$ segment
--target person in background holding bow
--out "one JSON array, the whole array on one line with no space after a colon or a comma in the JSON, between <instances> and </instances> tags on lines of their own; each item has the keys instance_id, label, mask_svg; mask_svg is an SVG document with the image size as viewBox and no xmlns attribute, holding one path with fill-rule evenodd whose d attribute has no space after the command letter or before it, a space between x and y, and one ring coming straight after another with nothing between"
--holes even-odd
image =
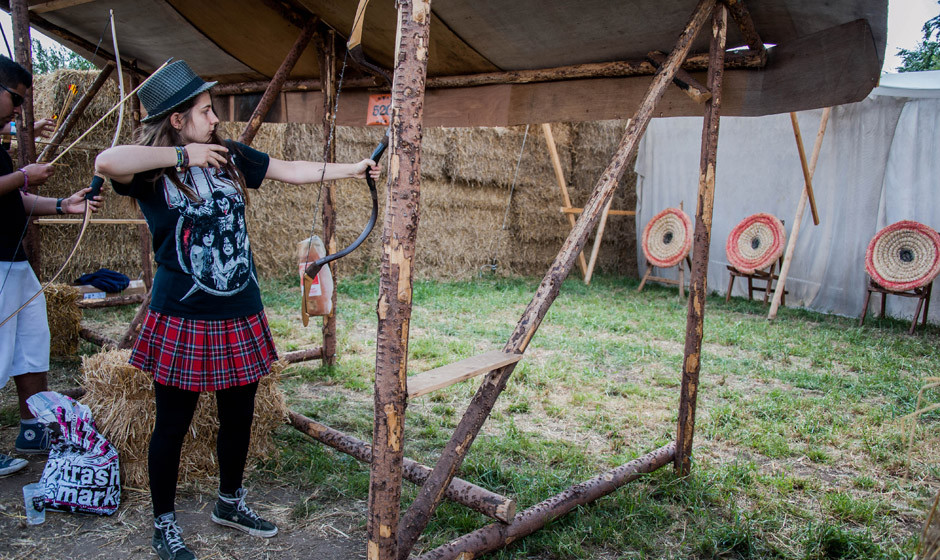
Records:
<instances>
[{"instance_id":1,"label":"person in background holding bow","mask_svg":"<svg viewBox=\"0 0 940 560\"><path fill-rule=\"evenodd\" d=\"M85 188L66 198L49 198L27 193L27 188L44 184L54 172L53 166L33 163L16 170L6 150L0 150L0 317L8 317L41 287L28 262L22 243L29 219L33 216L64 214L85 214L84 195L91 189ZM30 454L49 452L49 430L31 414L25 400L36 393L47 390L47 373L49 368L50 336L47 320L45 297L38 297L0 328L0 389L13 377L17 390L21 421L15 447L18 452ZM0 55L0 128L6 128L19 112L27 91L32 85L32 75L17 62ZM22 470L28 463L24 460L0 453L0 477ZM33 132L41 135L52 121L44 119L38 122ZM100 208L101 199L100 195L89 203L95 212Z\"/></svg>"},{"instance_id":2,"label":"person in background holding bow","mask_svg":"<svg viewBox=\"0 0 940 560\"><path fill-rule=\"evenodd\" d=\"M153 375L157 417L149 446L148 468L154 517L153 550L164 560L188 560L195 557L183 542L174 507L182 443L202 391L215 391L220 429L216 438L220 475L219 495L210 517L214 522L262 537L273 537L279 529L246 506L242 478L248 450L257 385L277 356L263 308L250 246L244 230L248 189L258 189L265 178L298 185L347 178L363 178L371 167L373 178L380 173L371 159L349 164L281 161L237 142L220 140L216 132L219 121L213 110L209 90L216 82L203 82L184 61L178 60L157 71L137 92L147 114L134 145L118 146L102 152L95 161L98 174L111 179L115 192L135 198L150 227L158 269L152 286L151 301L129 363ZM210 254L212 267L203 263Z\"/></svg>"}]
</instances>

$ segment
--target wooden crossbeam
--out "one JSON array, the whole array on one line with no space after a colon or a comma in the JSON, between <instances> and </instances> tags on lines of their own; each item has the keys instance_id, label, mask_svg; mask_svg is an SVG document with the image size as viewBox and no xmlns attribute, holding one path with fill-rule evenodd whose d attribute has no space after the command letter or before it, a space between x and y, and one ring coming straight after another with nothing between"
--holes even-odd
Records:
<instances>
[{"instance_id":1,"label":"wooden crossbeam","mask_svg":"<svg viewBox=\"0 0 940 560\"><path fill-rule=\"evenodd\" d=\"M36 13L43 13L62 9L88 3L95 0L51 0L49 1L37 3L29 6L29 11Z\"/></svg>"},{"instance_id":2,"label":"wooden crossbeam","mask_svg":"<svg viewBox=\"0 0 940 560\"><path fill-rule=\"evenodd\" d=\"M409 398L421 396L471 378L490 372L504 366L517 362L522 359L522 354L517 354L494 350L418 374L407 378L408 394Z\"/></svg>"}]
</instances>

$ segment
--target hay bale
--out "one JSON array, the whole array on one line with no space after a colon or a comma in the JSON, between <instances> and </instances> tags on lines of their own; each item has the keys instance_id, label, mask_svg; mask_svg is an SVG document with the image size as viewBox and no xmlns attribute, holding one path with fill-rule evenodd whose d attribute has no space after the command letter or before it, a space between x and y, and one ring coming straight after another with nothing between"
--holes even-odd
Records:
<instances>
[{"instance_id":1,"label":"hay bale","mask_svg":"<svg viewBox=\"0 0 940 560\"><path fill-rule=\"evenodd\" d=\"M90 407L99 429L115 446L119 452L124 485L146 489L149 485L147 471L147 457L149 442L155 419L155 407L151 376L127 363L131 350L110 350L83 359L85 397L81 401ZM212 393L202 393L192 423L184 444L180 463L179 483L184 483L216 478L218 471L215 442L218 426L215 399ZM271 436L276 427L285 422L287 411L283 395L278 385L279 378L287 363L279 360L272 367L271 373L260 381L256 397L255 416L252 427L249 459L266 458L274 448Z\"/></svg>"},{"instance_id":2,"label":"hay bale","mask_svg":"<svg viewBox=\"0 0 940 560\"><path fill-rule=\"evenodd\" d=\"M77 354L79 342L79 333L81 325L82 314L76 303L80 300L80 293L77 288L62 284L52 284L46 288L44 293L46 301L48 323L51 336L50 352L51 356L73 356Z\"/></svg>"}]
</instances>

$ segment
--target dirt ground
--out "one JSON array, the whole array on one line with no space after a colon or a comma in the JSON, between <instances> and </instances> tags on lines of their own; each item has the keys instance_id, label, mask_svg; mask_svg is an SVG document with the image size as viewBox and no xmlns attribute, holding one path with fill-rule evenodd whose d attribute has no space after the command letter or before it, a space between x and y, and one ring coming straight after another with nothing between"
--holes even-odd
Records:
<instances>
[{"instance_id":1,"label":"dirt ground","mask_svg":"<svg viewBox=\"0 0 940 560\"><path fill-rule=\"evenodd\" d=\"M249 501L255 510L279 526L279 534L270 539L252 537L238 531L216 525L209 518L214 498L211 492L185 488L177 498L177 511L186 541L200 560L213 559L263 560L323 559L365 559L365 532L360 528L365 502L350 503L348 509L315 514L301 522L291 518L292 509L309 497L296 489L272 485L260 485L256 482L245 484L249 491ZM48 560L69 559L156 558L150 547L152 528L149 494L139 490L124 488L120 511L112 517L47 512L45 523L37 526L26 525L21 486L39 480L46 456L33 456L26 470L0 479L0 559L37 559ZM17 433L15 428L1 427L0 432L0 450L11 451Z\"/></svg>"}]
</instances>

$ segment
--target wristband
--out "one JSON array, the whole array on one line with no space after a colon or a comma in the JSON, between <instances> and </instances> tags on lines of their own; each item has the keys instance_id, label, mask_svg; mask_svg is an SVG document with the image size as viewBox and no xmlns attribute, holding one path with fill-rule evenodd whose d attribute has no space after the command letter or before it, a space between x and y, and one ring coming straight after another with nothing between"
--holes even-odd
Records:
<instances>
[{"instance_id":1,"label":"wristband","mask_svg":"<svg viewBox=\"0 0 940 560\"><path fill-rule=\"evenodd\" d=\"M181 146L174 147L176 152L176 156L177 160L175 168L178 172L182 172L184 167L185 151Z\"/></svg>"},{"instance_id":2,"label":"wristband","mask_svg":"<svg viewBox=\"0 0 940 560\"><path fill-rule=\"evenodd\" d=\"M62 207L63 198L58 198L56 202L56 213L60 215L65 214Z\"/></svg>"},{"instance_id":3,"label":"wristband","mask_svg":"<svg viewBox=\"0 0 940 560\"><path fill-rule=\"evenodd\" d=\"M182 165L185 169L189 167L189 160L188 151L187 151L185 146L184 146L180 148L182 152Z\"/></svg>"},{"instance_id":4,"label":"wristband","mask_svg":"<svg viewBox=\"0 0 940 560\"><path fill-rule=\"evenodd\" d=\"M21 189L24 193L28 191L29 184L28 175L24 168L20 168L18 171L22 173L24 176L24 183Z\"/></svg>"}]
</instances>

